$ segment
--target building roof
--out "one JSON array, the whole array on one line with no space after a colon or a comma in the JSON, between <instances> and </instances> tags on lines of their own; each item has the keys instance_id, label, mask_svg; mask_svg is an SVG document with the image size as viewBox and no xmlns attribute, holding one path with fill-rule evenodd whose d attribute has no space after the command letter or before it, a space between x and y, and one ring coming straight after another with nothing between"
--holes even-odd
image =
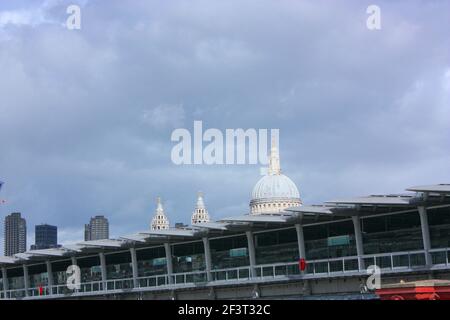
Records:
<instances>
[{"instance_id":1,"label":"building roof","mask_svg":"<svg viewBox=\"0 0 450 320\"><path fill-rule=\"evenodd\" d=\"M286 215L276 214L267 215L263 214L258 214L260 215L245 215L233 217L224 218L219 221L232 222L237 222L250 223L254 222L259 223L283 223L287 222L287 218Z\"/></svg>"},{"instance_id":2,"label":"building roof","mask_svg":"<svg viewBox=\"0 0 450 320\"><path fill-rule=\"evenodd\" d=\"M420 192L428 192L437 193L450 194L450 184L439 184L435 185L431 185L421 186L411 187L405 190L411 191Z\"/></svg>"},{"instance_id":3,"label":"building roof","mask_svg":"<svg viewBox=\"0 0 450 320\"><path fill-rule=\"evenodd\" d=\"M363 205L409 205L412 198L412 196L398 195L373 195L371 196L341 199L329 201L326 201L327 204L340 204Z\"/></svg>"},{"instance_id":4,"label":"building roof","mask_svg":"<svg viewBox=\"0 0 450 320\"><path fill-rule=\"evenodd\" d=\"M0 264L13 264L19 260L19 259L13 257L5 256L0 256Z\"/></svg>"},{"instance_id":5,"label":"building roof","mask_svg":"<svg viewBox=\"0 0 450 320\"><path fill-rule=\"evenodd\" d=\"M99 240L94 240L77 243L77 245L81 247L81 249L88 248L96 247L103 248L118 248L123 246L126 242L125 240L117 239L103 239Z\"/></svg>"}]
</instances>

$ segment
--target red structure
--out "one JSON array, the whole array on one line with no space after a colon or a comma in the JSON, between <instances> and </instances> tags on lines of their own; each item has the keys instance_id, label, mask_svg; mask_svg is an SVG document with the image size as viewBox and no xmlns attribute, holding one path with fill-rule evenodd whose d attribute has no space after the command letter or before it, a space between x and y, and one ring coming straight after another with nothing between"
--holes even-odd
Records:
<instances>
[{"instance_id":1,"label":"red structure","mask_svg":"<svg viewBox=\"0 0 450 320\"><path fill-rule=\"evenodd\" d=\"M299 259L299 267L300 271L303 271L301 272L305 271L307 264L306 265L306 260L304 258L300 258L302 259Z\"/></svg>"},{"instance_id":2,"label":"red structure","mask_svg":"<svg viewBox=\"0 0 450 320\"><path fill-rule=\"evenodd\" d=\"M446 280L421 280L423 281L406 282L386 285L381 288L376 290L376 294L380 297L381 300L450 300L450 281Z\"/></svg>"}]
</instances>

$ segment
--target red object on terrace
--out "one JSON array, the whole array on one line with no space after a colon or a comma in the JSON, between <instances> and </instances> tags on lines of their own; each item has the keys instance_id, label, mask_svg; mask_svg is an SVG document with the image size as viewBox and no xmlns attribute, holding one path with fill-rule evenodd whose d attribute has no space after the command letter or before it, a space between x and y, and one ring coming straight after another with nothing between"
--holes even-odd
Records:
<instances>
[{"instance_id":1,"label":"red object on terrace","mask_svg":"<svg viewBox=\"0 0 450 320\"><path fill-rule=\"evenodd\" d=\"M300 258L302 259L299 259L299 267L300 271L305 271L307 264L305 259L304 258Z\"/></svg>"},{"instance_id":2,"label":"red object on terrace","mask_svg":"<svg viewBox=\"0 0 450 320\"><path fill-rule=\"evenodd\" d=\"M446 280L420 280L422 281L404 282L382 286L382 288L376 290L376 294L380 297L381 300L450 300L450 281Z\"/></svg>"}]
</instances>

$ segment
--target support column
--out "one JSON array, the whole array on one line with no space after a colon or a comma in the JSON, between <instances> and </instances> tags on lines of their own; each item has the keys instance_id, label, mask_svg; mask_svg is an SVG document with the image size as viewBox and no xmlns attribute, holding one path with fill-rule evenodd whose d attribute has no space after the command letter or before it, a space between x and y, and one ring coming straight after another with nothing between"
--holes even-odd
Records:
<instances>
[{"instance_id":1,"label":"support column","mask_svg":"<svg viewBox=\"0 0 450 320\"><path fill-rule=\"evenodd\" d=\"M170 243L164 243L164 245L166 256L167 273L169 281L169 284L173 284L173 278L172 276L173 272L173 268L172 255Z\"/></svg>"},{"instance_id":2,"label":"support column","mask_svg":"<svg viewBox=\"0 0 450 320\"><path fill-rule=\"evenodd\" d=\"M421 223L421 227L423 242L423 246L425 253L425 261L427 266L431 266L432 265L432 261L430 253L431 245L429 230L428 217L426 208L423 206L419 206L418 209Z\"/></svg>"},{"instance_id":3,"label":"support column","mask_svg":"<svg viewBox=\"0 0 450 320\"><path fill-rule=\"evenodd\" d=\"M47 270L48 282L47 287L48 285L48 294L50 295L52 294L53 280L53 276L51 262L47 260L46 263Z\"/></svg>"},{"instance_id":4,"label":"support column","mask_svg":"<svg viewBox=\"0 0 450 320\"><path fill-rule=\"evenodd\" d=\"M356 244L356 247L358 259L358 264L360 272L361 271L365 270L365 265L363 256L364 256L363 242L361 228L360 217L358 216L352 216L352 221L353 221Z\"/></svg>"},{"instance_id":5,"label":"support column","mask_svg":"<svg viewBox=\"0 0 450 320\"><path fill-rule=\"evenodd\" d=\"M2 267L2 272L3 288L5 300L7 297L7 291L9 290L9 286L7 274L7 271L5 267Z\"/></svg>"},{"instance_id":6,"label":"support column","mask_svg":"<svg viewBox=\"0 0 450 320\"><path fill-rule=\"evenodd\" d=\"M101 252L99 253L101 269L101 273L103 285L103 290L107 290L107 276L106 263L105 256L103 252Z\"/></svg>"},{"instance_id":7,"label":"support column","mask_svg":"<svg viewBox=\"0 0 450 320\"><path fill-rule=\"evenodd\" d=\"M207 281L209 282L213 281L212 274L211 272L212 268L211 256L209 239L207 237L203 237L205 238L202 238L204 246L205 260L206 273L207 277Z\"/></svg>"},{"instance_id":8,"label":"support column","mask_svg":"<svg viewBox=\"0 0 450 320\"><path fill-rule=\"evenodd\" d=\"M255 252L254 240L252 231L246 231L246 234L248 242L249 259L250 265L250 276L251 278L255 278L256 276L256 272L255 267L256 263Z\"/></svg>"},{"instance_id":9,"label":"support column","mask_svg":"<svg viewBox=\"0 0 450 320\"><path fill-rule=\"evenodd\" d=\"M299 252L299 256L300 260L302 258L306 259L306 254L304 237L303 226L300 224L296 224L295 226L297 234L298 246Z\"/></svg>"},{"instance_id":10,"label":"support column","mask_svg":"<svg viewBox=\"0 0 450 320\"><path fill-rule=\"evenodd\" d=\"M134 248L130 248L131 259L132 267L133 285L134 288L138 288L139 287L138 282L138 267L137 262L136 249Z\"/></svg>"},{"instance_id":11,"label":"support column","mask_svg":"<svg viewBox=\"0 0 450 320\"><path fill-rule=\"evenodd\" d=\"M29 287L29 280L28 269L27 265L24 264L23 267L24 286L25 292L25 296L29 296L29 291L28 293Z\"/></svg>"},{"instance_id":12,"label":"support column","mask_svg":"<svg viewBox=\"0 0 450 320\"><path fill-rule=\"evenodd\" d=\"M295 225L297 235L299 254L299 259L305 259L306 261L306 254L304 237L303 226L299 223ZM302 273L306 273L306 270L302 272Z\"/></svg>"}]
</instances>

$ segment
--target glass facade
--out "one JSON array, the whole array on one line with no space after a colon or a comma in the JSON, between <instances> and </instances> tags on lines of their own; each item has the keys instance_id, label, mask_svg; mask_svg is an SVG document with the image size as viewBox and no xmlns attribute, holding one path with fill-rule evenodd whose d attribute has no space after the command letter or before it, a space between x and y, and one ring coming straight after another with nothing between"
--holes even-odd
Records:
<instances>
[{"instance_id":1,"label":"glass facade","mask_svg":"<svg viewBox=\"0 0 450 320\"><path fill-rule=\"evenodd\" d=\"M210 239L210 245L212 265L212 269L220 269L237 267L244 266L248 266L249 264L248 248L247 237L244 235L237 236L229 237L217 239Z\"/></svg>"},{"instance_id":2,"label":"glass facade","mask_svg":"<svg viewBox=\"0 0 450 320\"><path fill-rule=\"evenodd\" d=\"M309 226L303 227L305 243L306 257L309 260L334 258L339 257L356 255L356 244L354 234L354 227L352 221L343 221L339 222Z\"/></svg>"},{"instance_id":3,"label":"glass facade","mask_svg":"<svg viewBox=\"0 0 450 320\"><path fill-rule=\"evenodd\" d=\"M361 219L361 225L363 238L364 254L372 254L393 252L419 250L423 250L423 244L420 219L418 212L411 212L406 213Z\"/></svg>"},{"instance_id":4,"label":"glass facade","mask_svg":"<svg viewBox=\"0 0 450 320\"><path fill-rule=\"evenodd\" d=\"M129 251L111 254L106 254L105 257L107 276L107 280L113 279L117 279L132 278L133 274L132 272L131 253Z\"/></svg>"},{"instance_id":5,"label":"glass facade","mask_svg":"<svg viewBox=\"0 0 450 320\"><path fill-rule=\"evenodd\" d=\"M80 269L81 273L81 281L82 283L86 282L101 281L102 279L101 272L100 259L99 255L95 255L95 256L86 257L82 258L77 258L77 264Z\"/></svg>"},{"instance_id":6,"label":"glass facade","mask_svg":"<svg viewBox=\"0 0 450 320\"><path fill-rule=\"evenodd\" d=\"M204 246L202 241L189 243L173 245L172 248L173 270L174 273L179 273L196 271L205 270L205 261Z\"/></svg>"},{"instance_id":7,"label":"glass facade","mask_svg":"<svg viewBox=\"0 0 450 320\"><path fill-rule=\"evenodd\" d=\"M294 262L299 260L299 253L296 229L294 227L289 229L266 232L254 234L256 264L268 264L280 262Z\"/></svg>"},{"instance_id":8,"label":"glass facade","mask_svg":"<svg viewBox=\"0 0 450 320\"><path fill-rule=\"evenodd\" d=\"M66 284L67 278L67 268L72 264L71 260L65 260L61 261L56 261L52 263L52 267L53 281L54 285L62 285Z\"/></svg>"},{"instance_id":9,"label":"glass facade","mask_svg":"<svg viewBox=\"0 0 450 320\"><path fill-rule=\"evenodd\" d=\"M34 288L43 287L48 285L48 276L46 264L40 264L36 265L32 265L28 266L29 284L29 288Z\"/></svg>"},{"instance_id":10,"label":"glass facade","mask_svg":"<svg viewBox=\"0 0 450 320\"><path fill-rule=\"evenodd\" d=\"M138 277L144 277L163 274L167 273L165 247L153 247L155 248L140 249L136 251L137 260L138 268Z\"/></svg>"},{"instance_id":11,"label":"glass facade","mask_svg":"<svg viewBox=\"0 0 450 320\"><path fill-rule=\"evenodd\" d=\"M22 266L18 268L15 268L7 269L7 276L8 280L9 290L19 289L23 289L24 287L24 283L23 270Z\"/></svg>"},{"instance_id":12,"label":"glass facade","mask_svg":"<svg viewBox=\"0 0 450 320\"><path fill-rule=\"evenodd\" d=\"M432 209L427 211L428 213L428 220L430 231L431 248L446 248L450 247L450 208L446 208Z\"/></svg>"}]
</instances>

